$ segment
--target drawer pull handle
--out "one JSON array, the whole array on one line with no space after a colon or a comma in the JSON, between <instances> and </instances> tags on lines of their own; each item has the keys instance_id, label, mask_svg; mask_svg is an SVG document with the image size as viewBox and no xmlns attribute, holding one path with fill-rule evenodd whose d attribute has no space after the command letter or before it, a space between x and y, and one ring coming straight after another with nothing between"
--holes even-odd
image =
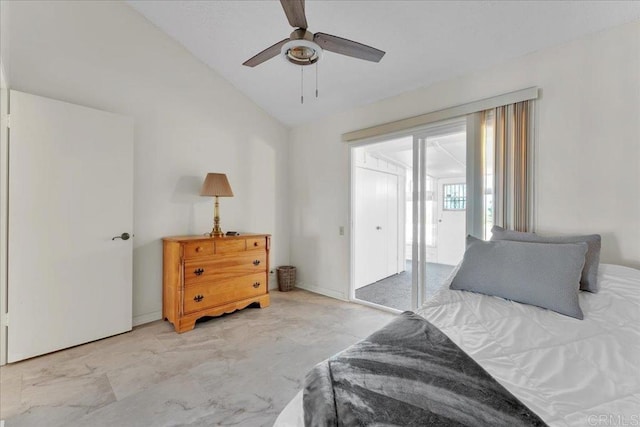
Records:
<instances>
[{"instance_id":1,"label":"drawer pull handle","mask_svg":"<svg viewBox=\"0 0 640 427\"><path fill-rule=\"evenodd\" d=\"M259 246L259 243L258 242L254 242L253 246L254 244L254 248L255 247Z\"/></svg>"},{"instance_id":2,"label":"drawer pull handle","mask_svg":"<svg viewBox=\"0 0 640 427\"><path fill-rule=\"evenodd\" d=\"M197 276L199 276L203 274L204 273L204 269L200 268L199 268L195 270L194 269L194 274Z\"/></svg>"},{"instance_id":3,"label":"drawer pull handle","mask_svg":"<svg viewBox=\"0 0 640 427\"><path fill-rule=\"evenodd\" d=\"M204 296L199 294L194 297L194 301L197 302L201 302L204 298Z\"/></svg>"},{"instance_id":4,"label":"drawer pull handle","mask_svg":"<svg viewBox=\"0 0 640 427\"><path fill-rule=\"evenodd\" d=\"M260 260L254 260L253 263L254 266L258 266L260 264Z\"/></svg>"},{"instance_id":5,"label":"drawer pull handle","mask_svg":"<svg viewBox=\"0 0 640 427\"><path fill-rule=\"evenodd\" d=\"M195 250L196 252L200 252L204 249L203 248L199 246L198 247L197 246Z\"/></svg>"},{"instance_id":6,"label":"drawer pull handle","mask_svg":"<svg viewBox=\"0 0 640 427\"><path fill-rule=\"evenodd\" d=\"M256 288L258 288L260 286L260 282L255 282L254 284L253 282L253 287Z\"/></svg>"}]
</instances>

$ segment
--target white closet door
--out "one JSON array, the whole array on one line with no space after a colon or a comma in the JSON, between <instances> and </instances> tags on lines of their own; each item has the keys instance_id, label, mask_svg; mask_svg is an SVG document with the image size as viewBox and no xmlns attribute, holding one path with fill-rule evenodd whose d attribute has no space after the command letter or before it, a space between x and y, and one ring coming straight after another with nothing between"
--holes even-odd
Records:
<instances>
[{"instance_id":1,"label":"white closet door","mask_svg":"<svg viewBox=\"0 0 640 427\"><path fill-rule=\"evenodd\" d=\"M386 253L385 261L386 259L384 278L398 273L398 223L399 219L398 215L399 207L398 182L398 175L384 174L385 175L387 187L385 203L386 203L386 222L384 226L384 234Z\"/></svg>"},{"instance_id":2,"label":"white closet door","mask_svg":"<svg viewBox=\"0 0 640 427\"><path fill-rule=\"evenodd\" d=\"M356 289L372 283L383 278L386 271L384 234L382 233L381 226L385 220L386 210L383 197L386 190L386 182L380 179L381 173L358 167L356 171L356 218L355 225L356 259L355 266L356 270L355 285Z\"/></svg>"},{"instance_id":3,"label":"white closet door","mask_svg":"<svg viewBox=\"0 0 640 427\"><path fill-rule=\"evenodd\" d=\"M355 289L365 286L385 278L398 272L398 176L364 168L356 167L355 209L356 213L355 230L356 251L355 256Z\"/></svg>"},{"instance_id":4,"label":"white closet door","mask_svg":"<svg viewBox=\"0 0 640 427\"><path fill-rule=\"evenodd\" d=\"M8 334L8 361L13 362L131 330L132 314L132 240L111 239L124 233L133 234L133 124L130 118L19 92L10 91L11 116L9 165Z\"/></svg>"}]
</instances>

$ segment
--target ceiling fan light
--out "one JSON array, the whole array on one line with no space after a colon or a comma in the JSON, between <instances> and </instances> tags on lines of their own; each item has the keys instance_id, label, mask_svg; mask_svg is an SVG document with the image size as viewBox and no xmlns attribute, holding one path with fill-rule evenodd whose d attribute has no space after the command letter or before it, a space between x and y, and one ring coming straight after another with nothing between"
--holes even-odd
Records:
<instances>
[{"instance_id":1,"label":"ceiling fan light","mask_svg":"<svg viewBox=\"0 0 640 427\"><path fill-rule=\"evenodd\" d=\"M296 46L291 48L288 52L288 56L294 59L299 60L309 60L316 55L315 50L309 47L305 46Z\"/></svg>"},{"instance_id":2,"label":"ceiling fan light","mask_svg":"<svg viewBox=\"0 0 640 427\"><path fill-rule=\"evenodd\" d=\"M291 40L282 46L281 52L282 56L290 62L296 65L309 65L313 64L319 60L321 55L322 49L314 42L306 40Z\"/></svg>"},{"instance_id":3,"label":"ceiling fan light","mask_svg":"<svg viewBox=\"0 0 640 427\"><path fill-rule=\"evenodd\" d=\"M304 46L295 46L288 50L286 56L289 61L293 63L298 65L302 65L313 64L318 60L318 56L315 50L311 48Z\"/></svg>"}]
</instances>

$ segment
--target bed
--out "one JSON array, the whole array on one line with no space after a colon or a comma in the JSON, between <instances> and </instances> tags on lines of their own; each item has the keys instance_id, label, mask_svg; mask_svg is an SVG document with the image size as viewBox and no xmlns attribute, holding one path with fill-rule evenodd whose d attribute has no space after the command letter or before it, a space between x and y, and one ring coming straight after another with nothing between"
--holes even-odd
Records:
<instances>
[{"instance_id":1,"label":"bed","mask_svg":"<svg viewBox=\"0 0 640 427\"><path fill-rule=\"evenodd\" d=\"M640 425L640 270L616 265L600 264L598 275L599 292L579 292L579 302L585 317L580 320L537 307L487 295L444 288L416 312L436 326L511 393L550 426ZM277 417L275 426L304 426L301 391Z\"/></svg>"}]
</instances>

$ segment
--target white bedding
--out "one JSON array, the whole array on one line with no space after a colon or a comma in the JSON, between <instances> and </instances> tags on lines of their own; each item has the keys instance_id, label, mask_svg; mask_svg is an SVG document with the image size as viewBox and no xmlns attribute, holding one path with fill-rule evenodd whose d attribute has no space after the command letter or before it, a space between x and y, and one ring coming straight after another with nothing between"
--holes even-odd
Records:
<instances>
[{"instance_id":1,"label":"white bedding","mask_svg":"<svg viewBox=\"0 0 640 427\"><path fill-rule=\"evenodd\" d=\"M614 265L601 264L599 268L599 283L600 291L596 294L580 292L580 304L585 316L584 320L577 320L548 310L474 293L444 289L416 312L438 327L512 393L551 426L602 426L607 425L640 426L640 270ZM302 391L281 412L274 425L280 427L304 427L302 407Z\"/></svg>"}]
</instances>

